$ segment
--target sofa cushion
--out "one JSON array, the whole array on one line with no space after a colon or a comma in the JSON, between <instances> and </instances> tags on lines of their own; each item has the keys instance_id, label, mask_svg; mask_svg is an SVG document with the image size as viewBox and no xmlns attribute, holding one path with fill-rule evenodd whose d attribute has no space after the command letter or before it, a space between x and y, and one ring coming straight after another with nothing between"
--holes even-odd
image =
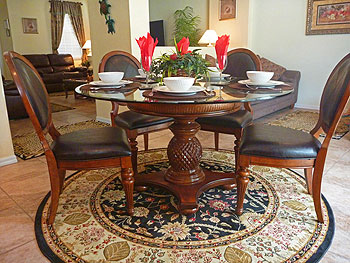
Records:
<instances>
[{"instance_id":1,"label":"sofa cushion","mask_svg":"<svg viewBox=\"0 0 350 263\"><path fill-rule=\"evenodd\" d=\"M48 67L36 67L37 72L38 71L40 75L48 73L53 73L54 71L52 67L50 66Z\"/></svg>"},{"instance_id":2,"label":"sofa cushion","mask_svg":"<svg viewBox=\"0 0 350 263\"><path fill-rule=\"evenodd\" d=\"M63 81L63 72L52 72L54 73L44 74L43 73L42 78L45 84L60 83L64 82Z\"/></svg>"},{"instance_id":3,"label":"sofa cushion","mask_svg":"<svg viewBox=\"0 0 350 263\"><path fill-rule=\"evenodd\" d=\"M274 72L274 76L271 78L274 80L279 80L282 75L286 70L287 69L265 58L261 57L259 57L261 62L262 67L262 71L265 71Z\"/></svg>"},{"instance_id":4,"label":"sofa cushion","mask_svg":"<svg viewBox=\"0 0 350 263\"><path fill-rule=\"evenodd\" d=\"M64 72L69 72L74 70L74 65L64 65L62 66L52 66L52 67L55 73L56 72L61 72L66 71Z\"/></svg>"},{"instance_id":5,"label":"sofa cushion","mask_svg":"<svg viewBox=\"0 0 350 263\"><path fill-rule=\"evenodd\" d=\"M48 56L51 66L74 66L74 62L73 57L69 54L48 54Z\"/></svg>"},{"instance_id":6,"label":"sofa cushion","mask_svg":"<svg viewBox=\"0 0 350 263\"><path fill-rule=\"evenodd\" d=\"M63 72L63 78L66 79L76 79L83 78L85 77L86 79L86 74L85 74L82 72L74 71L76 72Z\"/></svg>"},{"instance_id":7,"label":"sofa cushion","mask_svg":"<svg viewBox=\"0 0 350 263\"><path fill-rule=\"evenodd\" d=\"M24 57L28 59L33 65L35 68L42 67L50 67L50 62L48 56L44 54L32 54L30 55L24 55Z\"/></svg>"}]
</instances>

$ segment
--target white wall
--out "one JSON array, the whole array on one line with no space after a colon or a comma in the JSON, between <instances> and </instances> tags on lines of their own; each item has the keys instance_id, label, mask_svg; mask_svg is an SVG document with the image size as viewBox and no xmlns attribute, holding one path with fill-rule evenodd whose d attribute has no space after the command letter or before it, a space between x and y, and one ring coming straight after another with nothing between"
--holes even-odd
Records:
<instances>
[{"instance_id":1,"label":"white wall","mask_svg":"<svg viewBox=\"0 0 350 263\"><path fill-rule=\"evenodd\" d=\"M11 134L10 130L9 123L5 101L4 91L3 86L2 80L0 77L0 124L1 122L0 129L0 166L1 166L17 162L17 160L14 154L12 143ZM0 75L1 73L1 68L0 70Z\"/></svg>"},{"instance_id":2,"label":"white wall","mask_svg":"<svg viewBox=\"0 0 350 263\"><path fill-rule=\"evenodd\" d=\"M139 37L144 36L150 31L149 24L149 13L150 12L144 11L149 9L149 6L148 1L142 0L130 0L129 3L130 30L131 48L132 54L137 58L140 60L141 55L140 53L140 49L136 41Z\"/></svg>"},{"instance_id":3,"label":"white wall","mask_svg":"<svg viewBox=\"0 0 350 263\"><path fill-rule=\"evenodd\" d=\"M326 81L330 73L340 59L350 52L350 34L316 35L306 36L305 32L307 5L307 0L288 1L274 0L251 0L249 29L249 46L254 52L275 62L289 69L295 69L301 71L301 79L297 104L296 106L318 109L321 94Z\"/></svg>"},{"instance_id":4,"label":"white wall","mask_svg":"<svg viewBox=\"0 0 350 263\"><path fill-rule=\"evenodd\" d=\"M247 47L248 43L248 28L249 12L249 8L251 0L245 0L241 1L237 0L237 7L236 18L234 19L223 20L219 21L219 6L220 0L209 0L209 29L215 30L219 36L225 34L230 35L230 47Z\"/></svg>"}]
</instances>

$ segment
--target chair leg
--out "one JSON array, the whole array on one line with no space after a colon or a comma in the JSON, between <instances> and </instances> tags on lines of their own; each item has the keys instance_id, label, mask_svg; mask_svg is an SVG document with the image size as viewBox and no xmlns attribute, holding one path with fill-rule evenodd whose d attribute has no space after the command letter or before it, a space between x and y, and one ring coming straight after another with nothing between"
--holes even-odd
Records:
<instances>
[{"instance_id":1,"label":"chair leg","mask_svg":"<svg viewBox=\"0 0 350 263\"><path fill-rule=\"evenodd\" d=\"M237 129L237 130L234 134L236 138L235 143L234 141L235 145L234 147L235 157L235 169L236 173L238 171L239 151L241 139L243 131L243 129Z\"/></svg>"},{"instance_id":2,"label":"chair leg","mask_svg":"<svg viewBox=\"0 0 350 263\"><path fill-rule=\"evenodd\" d=\"M138 142L136 141L137 135L128 135L129 142L131 149L131 154L132 166L134 174L138 174L137 167L137 162L138 148L137 146Z\"/></svg>"},{"instance_id":3,"label":"chair leg","mask_svg":"<svg viewBox=\"0 0 350 263\"><path fill-rule=\"evenodd\" d=\"M219 132L214 132L214 138L215 150L218 151L219 147Z\"/></svg>"},{"instance_id":4,"label":"chair leg","mask_svg":"<svg viewBox=\"0 0 350 263\"><path fill-rule=\"evenodd\" d=\"M64 182L65 180L66 170L59 169L58 172L58 174L60 182L60 191L59 193L61 194L63 190Z\"/></svg>"},{"instance_id":5,"label":"chair leg","mask_svg":"<svg viewBox=\"0 0 350 263\"><path fill-rule=\"evenodd\" d=\"M248 167L240 167L239 171L238 171L236 180L237 186L237 195L236 214L238 215L242 215L243 211L243 205L245 194L249 180L249 172L247 168Z\"/></svg>"},{"instance_id":6,"label":"chair leg","mask_svg":"<svg viewBox=\"0 0 350 263\"><path fill-rule=\"evenodd\" d=\"M321 203L321 184L323 171L323 167L321 168L316 164L315 168L314 169L312 184L312 193L314 204L315 209L317 217L317 220L322 223L324 222L324 218Z\"/></svg>"},{"instance_id":7,"label":"chair leg","mask_svg":"<svg viewBox=\"0 0 350 263\"><path fill-rule=\"evenodd\" d=\"M146 133L142 136L144 136L144 147L145 151L147 151L149 146L148 141L149 143L149 135L150 134Z\"/></svg>"},{"instance_id":8,"label":"chair leg","mask_svg":"<svg viewBox=\"0 0 350 263\"><path fill-rule=\"evenodd\" d=\"M61 187L61 182L59 174L59 171L56 169L51 169L49 168L50 179L51 189L51 198L50 215L48 220L48 224L52 225L54 221L57 211L59 200L60 193Z\"/></svg>"},{"instance_id":9,"label":"chair leg","mask_svg":"<svg viewBox=\"0 0 350 263\"><path fill-rule=\"evenodd\" d=\"M307 186L308 193L312 195L312 168L305 168L304 170L305 178Z\"/></svg>"},{"instance_id":10,"label":"chair leg","mask_svg":"<svg viewBox=\"0 0 350 263\"><path fill-rule=\"evenodd\" d=\"M133 197L134 183L133 171L132 166L132 162L130 158L131 157L125 157L123 158L122 159L122 163L121 172L122 184L125 192L126 198L126 203L127 213L131 216L133 215L134 209Z\"/></svg>"}]
</instances>

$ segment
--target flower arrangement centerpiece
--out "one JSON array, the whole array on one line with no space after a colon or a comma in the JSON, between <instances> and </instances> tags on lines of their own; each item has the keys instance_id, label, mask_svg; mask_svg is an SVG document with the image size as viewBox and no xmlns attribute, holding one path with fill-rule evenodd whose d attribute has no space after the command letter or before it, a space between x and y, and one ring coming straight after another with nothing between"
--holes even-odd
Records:
<instances>
[{"instance_id":1,"label":"flower arrangement centerpiece","mask_svg":"<svg viewBox=\"0 0 350 263\"><path fill-rule=\"evenodd\" d=\"M176 51L172 54L164 54L160 57L153 60L151 72L153 78L161 78L161 81L164 77L181 76L186 76L193 77L196 79L208 76L208 70L207 66L210 64L199 53L199 48L192 51L188 51L189 45L189 39L184 37L177 44L175 39L174 39Z\"/></svg>"}]
</instances>

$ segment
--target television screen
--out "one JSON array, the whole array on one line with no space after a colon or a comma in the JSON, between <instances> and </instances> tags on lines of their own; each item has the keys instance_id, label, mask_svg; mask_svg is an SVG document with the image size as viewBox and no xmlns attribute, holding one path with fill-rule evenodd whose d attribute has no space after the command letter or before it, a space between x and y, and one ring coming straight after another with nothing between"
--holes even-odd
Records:
<instances>
[{"instance_id":1,"label":"television screen","mask_svg":"<svg viewBox=\"0 0 350 263\"><path fill-rule=\"evenodd\" d=\"M163 20L159 20L155 21L150 21L150 33L153 38L158 38L158 46L165 46L164 33L164 31Z\"/></svg>"}]
</instances>

